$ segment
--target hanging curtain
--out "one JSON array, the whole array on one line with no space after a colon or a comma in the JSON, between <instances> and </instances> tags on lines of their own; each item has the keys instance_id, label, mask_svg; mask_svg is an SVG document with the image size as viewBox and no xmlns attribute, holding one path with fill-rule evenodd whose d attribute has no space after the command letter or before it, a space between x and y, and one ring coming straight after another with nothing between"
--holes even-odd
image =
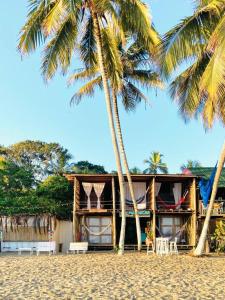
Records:
<instances>
[{"instance_id":1,"label":"hanging curtain","mask_svg":"<svg viewBox=\"0 0 225 300\"><path fill-rule=\"evenodd\" d=\"M182 184L180 183L174 183L173 192L174 197L175 201L175 205L176 203L177 205L180 200L182 191ZM179 206L178 204L176 208L178 209L180 208L180 204Z\"/></svg>"},{"instance_id":2,"label":"hanging curtain","mask_svg":"<svg viewBox=\"0 0 225 300\"><path fill-rule=\"evenodd\" d=\"M159 182L155 182L155 191L154 189L155 193L155 197L157 197L159 193L161 187L161 183Z\"/></svg>"},{"instance_id":3,"label":"hanging curtain","mask_svg":"<svg viewBox=\"0 0 225 300\"><path fill-rule=\"evenodd\" d=\"M100 199L102 193L105 186L105 183L94 183L93 185L95 192L97 196L97 208L99 209L101 208L101 204Z\"/></svg>"},{"instance_id":4,"label":"hanging curtain","mask_svg":"<svg viewBox=\"0 0 225 300\"><path fill-rule=\"evenodd\" d=\"M146 183L144 182L134 182L132 183L134 191L135 199L137 203L137 208L140 209L146 209ZM127 183L126 181L125 186L126 204L128 207L133 206L132 198L131 197L128 182Z\"/></svg>"},{"instance_id":5,"label":"hanging curtain","mask_svg":"<svg viewBox=\"0 0 225 300\"><path fill-rule=\"evenodd\" d=\"M92 189L93 185L94 184L90 183L83 182L82 185L86 194L88 198L87 203L87 209L91 209L91 205L90 196Z\"/></svg>"}]
</instances>

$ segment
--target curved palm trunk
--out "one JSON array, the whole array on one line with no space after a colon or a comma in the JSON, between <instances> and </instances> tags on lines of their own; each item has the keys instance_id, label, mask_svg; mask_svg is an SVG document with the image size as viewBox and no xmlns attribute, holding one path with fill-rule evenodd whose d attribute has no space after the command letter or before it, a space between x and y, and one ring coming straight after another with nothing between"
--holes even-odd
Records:
<instances>
[{"instance_id":1,"label":"curved palm trunk","mask_svg":"<svg viewBox=\"0 0 225 300\"><path fill-rule=\"evenodd\" d=\"M141 237L141 230L140 223L137 206L136 200L135 198L131 175L130 173L124 145L123 140L122 132L120 122L118 107L117 103L117 99L115 91L112 88L112 90L113 110L115 119L117 132L118 138L118 144L120 149L120 153L122 157L124 168L125 166L125 171L127 176L129 188L133 204L135 214L136 226L137 237L138 245L138 251L141 251L142 244Z\"/></svg>"},{"instance_id":2,"label":"curved palm trunk","mask_svg":"<svg viewBox=\"0 0 225 300\"><path fill-rule=\"evenodd\" d=\"M199 239L198 244L194 252L194 256L200 256L203 254L204 250L205 242L206 242L207 232L209 227L210 217L212 212L213 206L215 199L217 191L219 180L224 164L225 160L225 142L224 142L222 150L218 163L217 170L216 172L211 195L209 204L202 231Z\"/></svg>"},{"instance_id":3,"label":"curved palm trunk","mask_svg":"<svg viewBox=\"0 0 225 300\"><path fill-rule=\"evenodd\" d=\"M92 15L95 32L96 43L98 59L99 67L101 73L103 85L108 116L109 125L111 133L112 142L115 156L117 169L118 173L120 193L121 211L122 215L120 236L119 243L119 249L118 254L123 254L124 252L125 231L126 225L125 199L124 186L124 180L123 176L121 163L116 134L113 118L110 96L109 88L107 79L107 75L104 64L103 58L101 38L101 34L99 24L98 17L96 13L91 9ZM93 2L92 5L93 7Z\"/></svg>"}]
</instances>

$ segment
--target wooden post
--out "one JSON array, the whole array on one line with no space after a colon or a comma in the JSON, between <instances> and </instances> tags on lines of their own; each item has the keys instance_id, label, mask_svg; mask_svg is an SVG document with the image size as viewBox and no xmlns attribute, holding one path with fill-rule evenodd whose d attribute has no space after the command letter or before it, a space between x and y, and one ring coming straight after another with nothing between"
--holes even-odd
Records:
<instances>
[{"instance_id":1,"label":"wooden post","mask_svg":"<svg viewBox=\"0 0 225 300\"><path fill-rule=\"evenodd\" d=\"M153 223L152 221L153 239L153 240L155 244L156 234L156 211L155 194L155 177L152 178L152 182L151 184L152 186L150 195L151 197L151 205L152 203L151 207L153 215Z\"/></svg>"},{"instance_id":2,"label":"wooden post","mask_svg":"<svg viewBox=\"0 0 225 300\"><path fill-rule=\"evenodd\" d=\"M191 189L191 207L193 211L192 215L191 230L191 242L193 246L196 246L197 224L197 214L196 191L196 180L194 177L192 182Z\"/></svg>"},{"instance_id":3,"label":"wooden post","mask_svg":"<svg viewBox=\"0 0 225 300\"><path fill-rule=\"evenodd\" d=\"M116 200L115 185L115 180L113 176L112 179L112 194L113 210L113 229L112 227L113 231L113 247L115 250L116 246Z\"/></svg>"},{"instance_id":4,"label":"wooden post","mask_svg":"<svg viewBox=\"0 0 225 300\"><path fill-rule=\"evenodd\" d=\"M77 229L76 226L77 228L76 224L77 226L76 217L76 200L77 184L77 180L78 179L74 178L74 185L73 192L74 190L73 201L73 242L76 242L76 233Z\"/></svg>"}]
</instances>

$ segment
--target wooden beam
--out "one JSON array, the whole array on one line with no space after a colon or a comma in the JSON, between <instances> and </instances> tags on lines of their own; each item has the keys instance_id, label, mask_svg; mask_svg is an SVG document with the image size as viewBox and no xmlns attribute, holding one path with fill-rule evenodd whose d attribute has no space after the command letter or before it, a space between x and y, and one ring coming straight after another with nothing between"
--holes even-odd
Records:
<instances>
[{"instance_id":1,"label":"wooden beam","mask_svg":"<svg viewBox=\"0 0 225 300\"><path fill-rule=\"evenodd\" d=\"M156 210L155 193L155 179L153 176L151 184L151 194L150 192L151 200L151 207L153 216L152 219L152 224L153 236L153 240L155 244L156 234Z\"/></svg>"},{"instance_id":2,"label":"wooden beam","mask_svg":"<svg viewBox=\"0 0 225 300\"><path fill-rule=\"evenodd\" d=\"M73 195L73 223L72 227L73 225L73 231L72 229L73 235L73 242L76 242L77 230L77 218L76 214L77 206L76 200L77 196L77 180L78 179L74 178Z\"/></svg>"},{"instance_id":3,"label":"wooden beam","mask_svg":"<svg viewBox=\"0 0 225 300\"><path fill-rule=\"evenodd\" d=\"M113 221L112 219L113 227L112 229L113 233L113 246L115 250L116 246L116 201L115 184L115 180L113 176L112 179L112 194L113 210Z\"/></svg>"},{"instance_id":4,"label":"wooden beam","mask_svg":"<svg viewBox=\"0 0 225 300\"><path fill-rule=\"evenodd\" d=\"M197 211L196 194L196 179L194 178L192 182L192 186L191 197L193 213L192 218L192 229L191 227L192 233L192 242L193 246L196 246L197 230Z\"/></svg>"}]
</instances>

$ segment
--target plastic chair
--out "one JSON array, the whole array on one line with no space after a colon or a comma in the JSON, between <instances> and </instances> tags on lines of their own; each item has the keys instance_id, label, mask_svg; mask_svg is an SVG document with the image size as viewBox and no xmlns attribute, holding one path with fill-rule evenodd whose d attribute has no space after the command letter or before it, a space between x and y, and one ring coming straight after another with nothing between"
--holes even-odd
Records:
<instances>
[{"instance_id":1,"label":"plastic chair","mask_svg":"<svg viewBox=\"0 0 225 300\"><path fill-rule=\"evenodd\" d=\"M170 254L178 254L178 250L177 245L178 239L176 236L173 242L172 240L170 243L170 251L169 249Z\"/></svg>"}]
</instances>

